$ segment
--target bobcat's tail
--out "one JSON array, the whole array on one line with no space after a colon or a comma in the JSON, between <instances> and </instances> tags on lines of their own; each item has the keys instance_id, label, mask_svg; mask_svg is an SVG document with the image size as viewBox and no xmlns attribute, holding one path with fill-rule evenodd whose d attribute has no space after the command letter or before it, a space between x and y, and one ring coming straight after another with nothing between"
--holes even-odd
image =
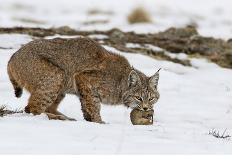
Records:
<instances>
[{"instance_id":1,"label":"bobcat's tail","mask_svg":"<svg viewBox=\"0 0 232 155\"><path fill-rule=\"evenodd\" d=\"M15 96L18 98L22 96L23 90L13 76L12 73L10 65L10 63L9 61L7 68L8 73L9 77L10 80L14 88L15 92Z\"/></svg>"}]
</instances>

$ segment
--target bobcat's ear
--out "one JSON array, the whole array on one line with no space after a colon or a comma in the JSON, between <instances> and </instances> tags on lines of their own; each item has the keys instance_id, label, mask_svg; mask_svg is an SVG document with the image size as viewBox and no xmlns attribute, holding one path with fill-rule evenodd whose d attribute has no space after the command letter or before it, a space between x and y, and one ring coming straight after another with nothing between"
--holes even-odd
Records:
<instances>
[{"instance_id":1,"label":"bobcat's ear","mask_svg":"<svg viewBox=\"0 0 232 155\"><path fill-rule=\"evenodd\" d=\"M136 72L137 71L132 70L129 75L128 80L128 86L131 87L135 86L136 85L141 83L140 78Z\"/></svg>"},{"instance_id":2,"label":"bobcat's ear","mask_svg":"<svg viewBox=\"0 0 232 155\"><path fill-rule=\"evenodd\" d=\"M150 87L154 88L152 89L157 89L159 78L159 71L162 69L160 68L154 75L149 78L149 81Z\"/></svg>"}]
</instances>

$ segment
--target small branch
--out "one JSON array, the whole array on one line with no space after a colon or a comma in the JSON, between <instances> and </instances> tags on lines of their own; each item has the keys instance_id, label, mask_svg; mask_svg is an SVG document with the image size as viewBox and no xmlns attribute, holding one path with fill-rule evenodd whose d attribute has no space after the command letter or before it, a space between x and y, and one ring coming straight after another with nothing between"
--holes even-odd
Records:
<instances>
[{"instance_id":1,"label":"small branch","mask_svg":"<svg viewBox=\"0 0 232 155\"><path fill-rule=\"evenodd\" d=\"M0 47L0 49L5 49L3 50L10 49L14 49L11 47Z\"/></svg>"},{"instance_id":2,"label":"small branch","mask_svg":"<svg viewBox=\"0 0 232 155\"><path fill-rule=\"evenodd\" d=\"M220 132L214 129L213 129L211 130L210 130L208 134L213 136L217 138L226 139L232 137L228 134L226 134L226 130L227 130L226 128L222 134L220 134Z\"/></svg>"},{"instance_id":3,"label":"small branch","mask_svg":"<svg viewBox=\"0 0 232 155\"><path fill-rule=\"evenodd\" d=\"M0 107L0 117L1 117L11 114L19 113L23 113L23 111L21 110L10 110L6 109L6 105L5 107L4 105Z\"/></svg>"}]
</instances>

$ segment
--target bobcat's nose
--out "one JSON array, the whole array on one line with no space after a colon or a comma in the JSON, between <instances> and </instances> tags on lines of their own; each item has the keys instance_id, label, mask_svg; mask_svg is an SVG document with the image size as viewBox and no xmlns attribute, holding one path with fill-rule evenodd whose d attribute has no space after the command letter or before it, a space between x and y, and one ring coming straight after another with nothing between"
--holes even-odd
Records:
<instances>
[{"instance_id":1,"label":"bobcat's nose","mask_svg":"<svg viewBox=\"0 0 232 155\"><path fill-rule=\"evenodd\" d=\"M143 110L146 111L149 109L146 107L144 107Z\"/></svg>"}]
</instances>

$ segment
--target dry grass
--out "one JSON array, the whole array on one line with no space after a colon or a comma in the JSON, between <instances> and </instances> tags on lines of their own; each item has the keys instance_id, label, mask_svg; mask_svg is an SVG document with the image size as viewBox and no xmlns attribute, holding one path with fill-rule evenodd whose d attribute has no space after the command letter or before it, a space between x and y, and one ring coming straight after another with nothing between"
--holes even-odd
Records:
<instances>
[{"instance_id":1,"label":"dry grass","mask_svg":"<svg viewBox=\"0 0 232 155\"><path fill-rule=\"evenodd\" d=\"M223 133L221 133L218 131L214 129L213 129L211 130L210 130L208 134L213 136L217 138L226 139L232 137L228 134L226 134L226 128Z\"/></svg>"},{"instance_id":2,"label":"dry grass","mask_svg":"<svg viewBox=\"0 0 232 155\"><path fill-rule=\"evenodd\" d=\"M83 25L89 25L102 24L106 24L110 22L107 20L90 20L92 21L87 21L83 22Z\"/></svg>"},{"instance_id":3,"label":"dry grass","mask_svg":"<svg viewBox=\"0 0 232 155\"><path fill-rule=\"evenodd\" d=\"M115 14L111 11L108 11L102 10L95 8L88 10L87 14L90 15L100 15L98 14L107 15L112 15Z\"/></svg>"},{"instance_id":4,"label":"dry grass","mask_svg":"<svg viewBox=\"0 0 232 155\"><path fill-rule=\"evenodd\" d=\"M23 113L23 111L18 109L14 110L8 110L5 105L1 105L3 106L0 106L0 117L1 117L11 114L19 113Z\"/></svg>"},{"instance_id":5,"label":"dry grass","mask_svg":"<svg viewBox=\"0 0 232 155\"><path fill-rule=\"evenodd\" d=\"M46 22L45 21L41 21L33 19L27 18L22 18L14 17L11 19L25 23L38 24L46 24Z\"/></svg>"},{"instance_id":6,"label":"dry grass","mask_svg":"<svg viewBox=\"0 0 232 155\"><path fill-rule=\"evenodd\" d=\"M152 22L150 14L142 7L138 7L133 10L132 11L128 16L128 18L127 18L129 23L131 24L140 23L150 23Z\"/></svg>"}]
</instances>

